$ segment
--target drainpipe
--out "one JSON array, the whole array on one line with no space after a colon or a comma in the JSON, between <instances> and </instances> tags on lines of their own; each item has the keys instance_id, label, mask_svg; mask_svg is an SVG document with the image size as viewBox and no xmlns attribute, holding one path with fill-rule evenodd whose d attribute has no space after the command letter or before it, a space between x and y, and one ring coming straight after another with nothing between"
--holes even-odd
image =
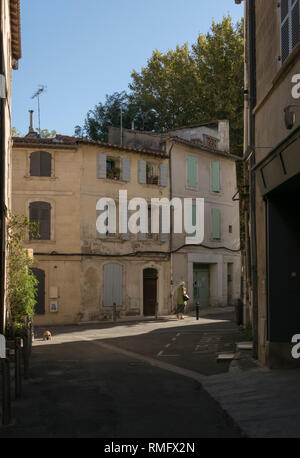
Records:
<instances>
[{"instance_id":1,"label":"drainpipe","mask_svg":"<svg viewBox=\"0 0 300 458\"><path fill-rule=\"evenodd\" d=\"M6 163L5 152L5 99L0 98L0 213L1 211L0 218L0 333L3 334L4 332L5 319L4 314L4 304L5 270L5 224L6 216L5 193L5 167ZM0 74L5 75L3 49L3 39L2 28L0 31ZM0 2L0 16L1 24L2 26L3 8L2 0Z\"/></svg>"},{"instance_id":2,"label":"drainpipe","mask_svg":"<svg viewBox=\"0 0 300 458\"><path fill-rule=\"evenodd\" d=\"M173 295L172 290L173 292L173 255L172 251L173 249L173 216L174 215L170 214L171 218L170 219L170 234L169 241L170 263L170 279L171 301L171 307L173 307ZM169 184L170 182L169 189L169 200L172 201L173 192L172 171L172 152L174 145L173 141L169 150Z\"/></svg>"},{"instance_id":3,"label":"drainpipe","mask_svg":"<svg viewBox=\"0 0 300 458\"><path fill-rule=\"evenodd\" d=\"M256 177L253 168L256 162L255 143L255 119L253 113L256 103L256 35L255 12L255 0L248 0L248 14L249 46L249 86L250 92L249 115L249 138L250 144L253 148L253 152L250 159L250 210L251 232L251 268L252 290L252 302L253 324L253 354L254 358L258 359L258 291L257 268L257 248L256 225Z\"/></svg>"}]
</instances>

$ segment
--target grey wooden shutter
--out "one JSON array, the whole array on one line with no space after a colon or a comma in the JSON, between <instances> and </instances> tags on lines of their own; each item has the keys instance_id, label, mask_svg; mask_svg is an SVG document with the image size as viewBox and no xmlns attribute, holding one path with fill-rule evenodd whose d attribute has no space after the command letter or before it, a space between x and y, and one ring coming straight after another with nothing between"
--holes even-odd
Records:
<instances>
[{"instance_id":1,"label":"grey wooden shutter","mask_svg":"<svg viewBox=\"0 0 300 458\"><path fill-rule=\"evenodd\" d=\"M138 167L138 180L140 184L146 184L147 179L146 178L146 161L142 160L139 160Z\"/></svg>"},{"instance_id":2,"label":"grey wooden shutter","mask_svg":"<svg viewBox=\"0 0 300 458\"><path fill-rule=\"evenodd\" d=\"M123 275L123 267L119 264L104 264L103 281L103 303L104 307L112 307L115 303L117 307L122 305Z\"/></svg>"},{"instance_id":3,"label":"grey wooden shutter","mask_svg":"<svg viewBox=\"0 0 300 458\"><path fill-rule=\"evenodd\" d=\"M125 157L123 158L122 159L122 180L126 182L130 182L131 176L131 162L130 158L126 157Z\"/></svg>"},{"instance_id":4,"label":"grey wooden shutter","mask_svg":"<svg viewBox=\"0 0 300 458\"><path fill-rule=\"evenodd\" d=\"M167 164L164 163L160 165L160 185L164 187L168 186L167 185Z\"/></svg>"},{"instance_id":5,"label":"grey wooden shutter","mask_svg":"<svg viewBox=\"0 0 300 458\"><path fill-rule=\"evenodd\" d=\"M99 152L97 156L97 177L100 178L106 178L107 174L106 163L106 155L102 153Z\"/></svg>"},{"instance_id":6,"label":"grey wooden shutter","mask_svg":"<svg viewBox=\"0 0 300 458\"><path fill-rule=\"evenodd\" d=\"M51 177L51 154L47 152L43 151L41 151L40 154L40 176L45 177Z\"/></svg>"},{"instance_id":7,"label":"grey wooden shutter","mask_svg":"<svg viewBox=\"0 0 300 458\"><path fill-rule=\"evenodd\" d=\"M32 202L29 207L29 218L31 222L38 223L39 227L38 230L40 237L37 239L42 240L51 240L51 205L46 202ZM30 239L34 238L32 234L30 234Z\"/></svg>"},{"instance_id":8,"label":"grey wooden shutter","mask_svg":"<svg viewBox=\"0 0 300 458\"><path fill-rule=\"evenodd\" d=\"M30 158L30 176L40 176L40 151L35 151L31 153Z\"/></svg>"}]
</instances>

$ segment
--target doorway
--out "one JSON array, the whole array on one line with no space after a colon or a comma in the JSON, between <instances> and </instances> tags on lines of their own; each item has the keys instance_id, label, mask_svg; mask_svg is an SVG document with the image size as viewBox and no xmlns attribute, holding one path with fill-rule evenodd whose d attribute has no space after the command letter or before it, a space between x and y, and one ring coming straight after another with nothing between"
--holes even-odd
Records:
<instances>
[{"instance_id":1,"label":"doorway","mask_svg":"<svg viewBox=\"0 0 300 458\"><path fill-rule=\"evenodd\" d=\"M210 272L209 265L203 264L194 264L193 274L194 296L194 305L198 305L201 307L208 307L210 304Z\"/></svg>"},{"instance_id":2,"label":"doorway","mask_svg":"<svg viewBox=\"0 0 300 458\"><path fill-rule=\"evenodd\" d=\"M233 304L233 263L228 263L227 266L228 266L227 275L227 305L229 306Z\"/></svg>"},{"instance_id":3,"label":"doorway","mask_svg":"<svg viewBox=\"0 0 300 458\"><path fill-rule=\"evenodd\" d=\"M143 312L144 316L154 316L156 311L157 297L157 284L158 274L156 269L148 268L143 270Z\"/></svg>"},{"instance_id":4,"label":"doorway","mask_svg":"<svg viewBox=\"0 0 300 458\"><path fill-rule=\"evenodd\" d=\"M37 268L31 268L31 270L34 275L38 281L38 284L36 293L35 298L36 302L35 307L35 314L38 315L44 315L45 313L45 271L42 270Z\"/></svg>"}]
</instances>

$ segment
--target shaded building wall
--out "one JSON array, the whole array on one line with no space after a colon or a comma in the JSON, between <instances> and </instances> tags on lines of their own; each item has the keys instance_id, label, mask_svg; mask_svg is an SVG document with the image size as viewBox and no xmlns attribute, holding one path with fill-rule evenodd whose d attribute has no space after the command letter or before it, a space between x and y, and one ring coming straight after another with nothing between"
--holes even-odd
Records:
<instances>
[{"instance_id":1,"label":"shaded building wall","mask_svg":"<svg viewBox=\"0 0 300 458\"><path fill-rule=\"evenodd\" d=\"M287 129L284 122L284 108L295 103L291 93L292 87L291 81L293 75L300 73L300 50L299 43L291 56L281 65L279 58L281 54L280 41L280 9L276 0L271 0L267 2L263 0L256 0L256 66L257 104L254 111L255 121L255 129L256 163L261 160L281 141L291 132ZM267 266L266 261L267 257L266 236L266 204L260 189L257 183L256 191L257 195L256 208L257 225L256 226L258 263L257 267L258 277L258 356L263 363L267 363L267 283ZM296 125L299 125L299 119L298 109Z\"/></svg>"}]
</instances>

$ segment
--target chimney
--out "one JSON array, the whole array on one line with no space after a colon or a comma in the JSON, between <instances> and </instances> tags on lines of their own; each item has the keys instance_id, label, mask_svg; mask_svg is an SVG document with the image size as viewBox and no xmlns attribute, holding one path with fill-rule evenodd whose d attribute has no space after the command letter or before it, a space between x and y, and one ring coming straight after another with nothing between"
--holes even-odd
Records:
<instances>
[{"instance_id":1,"label":"chimney","mask_svg":"<svg viewBox=\"0 0 300 458\"><path fill-rule=\"evenodd\" d=\"M28 110L30 114L30 124L28 134L27 133L26 137L30 136L31 137L38 137L38 136L37 132L34 131L33 126L33 116L34 110Z\"/></svg>"}]
</instances>

